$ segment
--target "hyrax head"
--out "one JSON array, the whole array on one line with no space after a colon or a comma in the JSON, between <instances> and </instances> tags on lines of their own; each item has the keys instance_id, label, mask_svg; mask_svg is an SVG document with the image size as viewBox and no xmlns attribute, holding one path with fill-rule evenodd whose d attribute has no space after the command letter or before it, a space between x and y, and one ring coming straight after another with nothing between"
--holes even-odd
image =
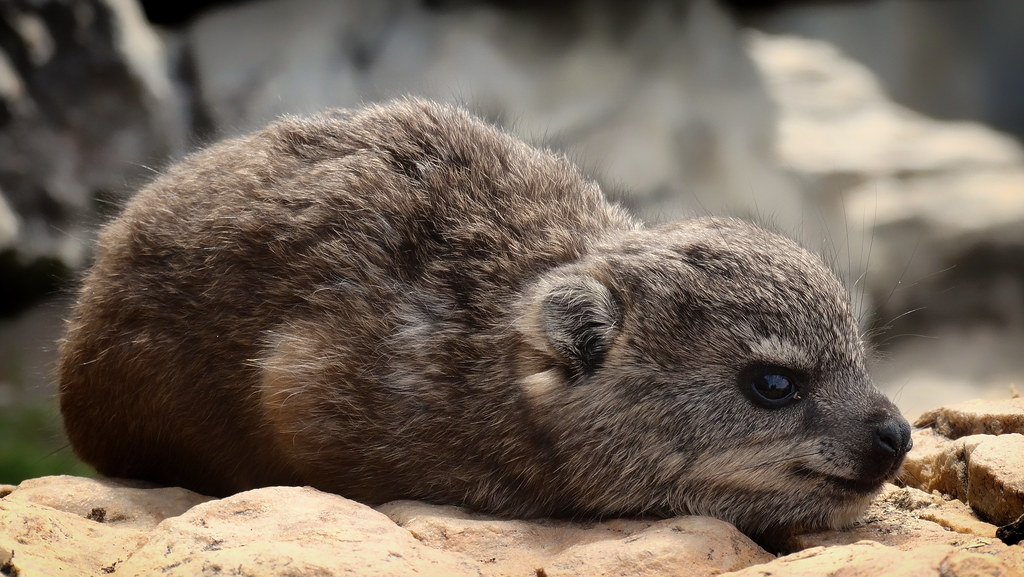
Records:
<instances>
[{"instance_id":1,"label":"hyrax head","mask_svg":"<svg viewBox=\"0 0 1024 577\"><path fill-rule=\"evenodd\" d=\"M536 353L523 371L522 388L547 433L563 441L559 471L577 508L600 513L703 514L725 519L755 537L845 524L854 519L899 467L911 445L909 426L896 407L875 388L865 369L863 347L847 294L831 272L816 258L788 240L738 220L698 219L646 231L631 232L612 240L578 263L553 271L532 288L519 326Z\"/></svg>"}]
</instances>

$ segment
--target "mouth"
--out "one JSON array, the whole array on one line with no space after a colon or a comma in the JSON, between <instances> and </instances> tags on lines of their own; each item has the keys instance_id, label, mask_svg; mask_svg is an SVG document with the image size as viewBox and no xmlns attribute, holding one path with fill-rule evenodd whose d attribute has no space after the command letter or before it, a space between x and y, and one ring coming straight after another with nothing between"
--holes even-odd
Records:
<instances>
[{"instance_id":1,"label":"mouth","mask_svg":"<svg viewBox=\"0 0 1024 577\"><path fill-rule=\"evenodd\" d=\"M793 473L805 479L814 479L819 481L827 487L845 495L856 497L864 497L878 492L884 484L894 476L901 464L897 464L891 471L887 471L884 475L874 476L870 478L850 478L821 472L803 466L795 468Z\"/></svg>"}]
</instances>

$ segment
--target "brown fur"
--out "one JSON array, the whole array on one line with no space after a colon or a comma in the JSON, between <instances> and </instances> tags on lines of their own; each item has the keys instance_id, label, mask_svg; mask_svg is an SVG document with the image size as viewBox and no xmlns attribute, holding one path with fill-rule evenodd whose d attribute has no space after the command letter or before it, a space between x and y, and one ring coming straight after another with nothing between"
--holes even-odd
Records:
<instances>
[{"instance_id":1,"label":"brown fur","mask_svg":"<svg viewBox=\"0 0 1024 577\"><path fill-rule=\"evenodd\" d=\"M283 119L262 131L215 145L172 168L142 191L100 235L96 263L87 277L61 349L61 407L75 452L105 475L141 478L217 495L273 484L308 484L372 504L404 498L454 503L509 516L716 515L751 533L843 524L856 516L901 462L910 438L906 422L872 384L864 368L862 346L845 291L821 262L789 241L739 220L699 219L646 230L603 199L600 189L561 157L525 145L455 108L407 99L386 106ZM799 400L765 409L750 397L750 373L776 366L798 377ZM899 449L879 449L879 431Z\"/></svg>"}]
</instances>

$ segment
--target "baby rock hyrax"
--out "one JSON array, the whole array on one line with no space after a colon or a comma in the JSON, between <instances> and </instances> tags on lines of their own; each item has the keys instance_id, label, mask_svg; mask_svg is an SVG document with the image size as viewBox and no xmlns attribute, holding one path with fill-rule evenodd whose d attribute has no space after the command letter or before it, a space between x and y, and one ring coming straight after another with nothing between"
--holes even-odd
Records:
<instances>
[{"instance_id":1,"label":"baby rock hyrax","mask_svg":"<svg viewBox=\"0 0 1024 577\"><path fill-rule=\"evenodd\" d=\"M899 467L911 443L909 426L866 374L862 344L845 289L820 261L791 241L739 220L703 218L646 229L604 199L599 188L559 155L530 147L457 108L411 99L382 106L283 119L258 132L218 144L183 161L149 184L99 236L96 260L84 283L61 346L60 399L68 435L77 454L104 475L144 479L217 496L271 484L305 484L371 504L404 498L456 504L506 516L590 517L699 514L726 519L753 536L844 524L855 518Z\"/></svg>"}]
</instances>

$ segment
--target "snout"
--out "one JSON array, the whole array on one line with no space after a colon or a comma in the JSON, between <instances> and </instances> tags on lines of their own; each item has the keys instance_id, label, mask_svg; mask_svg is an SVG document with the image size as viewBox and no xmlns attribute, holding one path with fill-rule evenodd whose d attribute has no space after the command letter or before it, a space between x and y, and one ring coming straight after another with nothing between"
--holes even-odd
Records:
<instances>
[{"instance_id":1,"label":"snout","mask_svg":"<svg viewBox=\"0 0 1024 577\"><path fill-rule=\"evenodd\" d=\"M901 415L891 415L875 427L874 435L874 450L884 458L901 460L913 447L910 425Z\"/></svg>"},{"instance_id":2,"label":"snout","mask_svg":"<svg viewBox=\"0 0 1024 577\"><path fill-rule=\"evenodd\" d=\"M865 481L883 482L893 477L897 472L902 464L905 457L913 446L910 425L894 406L890 409L881 414L877 420L873 422L873 430L869 441L870 445L864 452L864 460L861 478Z\"/></svg>"}]
</instances>

